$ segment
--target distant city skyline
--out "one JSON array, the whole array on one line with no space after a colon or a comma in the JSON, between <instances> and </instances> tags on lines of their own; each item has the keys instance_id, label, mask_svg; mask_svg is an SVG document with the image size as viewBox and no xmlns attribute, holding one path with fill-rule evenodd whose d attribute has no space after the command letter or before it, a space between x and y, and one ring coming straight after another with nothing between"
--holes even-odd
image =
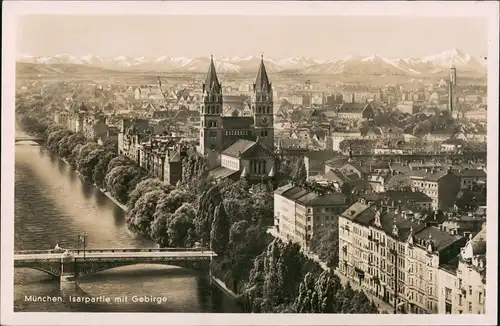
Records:
<instances>
[{"instance_id":1,"label":"distant city skyline","mask_svg":"<svg viewBox=\"0 0 500 326\"><path fill-rule=\"evenodd\" d=\"M212 53L215 58L257 56L277 57L281 58L300 56L318 59L325 59L356 55L368 56L373 54L388 58L422 57L456 48L476 57L486 57L488 44L487 20L480 17L416 17L374 16L179 16L153 15L129 16L26 15L20 17L17 23L16 48L17 55L49 56L66 53L77 56L92 54L104 57L129 56L134 57L157 57L162 56L209 57Z\"/></svg>"}]
</instances>

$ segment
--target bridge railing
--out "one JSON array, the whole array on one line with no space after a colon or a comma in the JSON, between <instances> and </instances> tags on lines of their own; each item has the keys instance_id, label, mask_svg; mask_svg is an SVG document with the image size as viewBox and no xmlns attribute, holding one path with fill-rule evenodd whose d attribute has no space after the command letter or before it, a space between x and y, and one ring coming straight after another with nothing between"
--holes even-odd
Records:
<instances>
[{"instance_id":1,"label":"bridge railing","mask_svg":"<svg viewBox=\"0 0 500 326\"><path fill-rule=\"evenodd\" d=\"M188 252L211 251L207 248L192 248L184 248L178 247L180 248L85 248L85 253L110 253L117 252L115 253L134 252ZM78 249L76 248L63 248L60 250L51 249L41 250L27 250L15 251L14 254L19 255L34 254L57 253L61 253L67 250L70 252L76 252L78 251L83 253L83 248Z\"/></svg>"}]
</instances>

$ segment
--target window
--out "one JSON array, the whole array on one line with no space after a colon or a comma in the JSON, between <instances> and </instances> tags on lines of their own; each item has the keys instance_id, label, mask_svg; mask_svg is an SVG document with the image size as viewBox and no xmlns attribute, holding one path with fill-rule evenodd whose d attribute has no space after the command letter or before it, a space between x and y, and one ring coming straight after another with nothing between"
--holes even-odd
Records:
<instances>
[{"instance_id":1,"label":"window","mask_svg":"<svg viewBox=\"0 0 500 326\"><path fill-rule=\"evenodd\" d=\"M472 295L472 287L473 286L469 285L469 295Z\"/></svg>"},{"instance_id":2,"label":"window","mask_svg":"<svg viewBox=\"0 0 500 326\"><path fill-rule=\"evenodd\" d=\"M446 288L445 286L445 300L447 300L451 301L452 291L450 288Z\"/></svg>"},{"instance_id":3,"label":"window","mask_svg":"<svg viewBox=\"0 0 500 326\"><path fill-rule=\"evenodd\" d=\"M483 299L482 296L483 296L481 292L478 292L478 303L482 304Z\"/></svg>"},{"instance_id":4,"label":"window","mask_svg":"<svg viewBox=\"0 0 500 326\"><path fill-rule=\"evenodd\" d=\"M445 306L445 314L451 314L452 312L452 305L450 303L446 303Z\"/></svg>"},{"instance_id":5,"label":"window","mask_svg":"<svg viewBox=\"0 0 500 326\"><path fill-rule=\"evenodd\" d=\"M470 302L468 302L468 311L471 312L472 312L472 303Z\"/></svg>"},{"instance_id":6,"label":"window","mask_svg":"<svg viewBox=\"0 0 500 326\"><path fill-rule=\"evenodd\" d=\"M462 295L459 295L458 298L458 304L461 305L462 305Z\"/></svg>"}]
</instances>

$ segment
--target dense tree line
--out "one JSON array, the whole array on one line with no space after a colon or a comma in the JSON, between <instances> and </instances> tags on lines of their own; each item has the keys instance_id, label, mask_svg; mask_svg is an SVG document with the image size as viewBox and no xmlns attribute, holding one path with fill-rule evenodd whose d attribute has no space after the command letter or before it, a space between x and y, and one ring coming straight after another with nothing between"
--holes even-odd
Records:
<instances>
[{"instance_id":1,"label":"dense tree line","mask_svg":"<svg viewBox=\"0 0 500 326\"><path fill-rule=\"evenodd\" d=\"M249 280L246 287L248 306L252 312L271 313L281 312L298 313L377 313L377 308L369 298L361 291L353 291L349 284L342 286L338 277L327 271L322 271L318 265L304 256L300 251L300 247L296 244L288 243L275 239L269 244L264 252L258 256L250 273Z\"/></svg>"}]
</instances>

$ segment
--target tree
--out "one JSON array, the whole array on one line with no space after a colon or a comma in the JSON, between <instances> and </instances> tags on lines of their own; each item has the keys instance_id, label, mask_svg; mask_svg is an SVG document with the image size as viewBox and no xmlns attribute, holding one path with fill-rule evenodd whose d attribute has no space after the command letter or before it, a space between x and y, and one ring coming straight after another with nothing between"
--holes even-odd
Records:
<instances>
[{"instance_id":1,"label":"tree","mask_svg":"<svg viewBox=\"0 0 500 326\"><path fill-rule=\"evenodd\" d=\"M230 222L228 217L225 211L223 203L220 203L215 209L214 214L214 218L212 224L210 236L210 241L211 249L215 251L218 254L223 255L226 251L229 240L229 234Z\"/></svg>"},{"instance_id":2,"label":"tree","mask_svg":"<svg viewBox=\"0 0 500 326\"><path fill-rule=\"evenodd\" d=\"M92 177L95 183L99 188L103 188L105 186L104 183L105 175L106 177L107 168L110 162L116 155L113 153L106 153L100 157L98 162L94 168L93 177Z\"/></svg>"},{"instance_id":3,"label":"tree","mask_svg":"<svg viewBox=\"0 0 500 326\"><path fill-rule=\"evenodd\" d=\"M124 156L117 156L110 161L107 168L107 173L108 173L116 167L121 166L132 165L133 163L133 161L128 158Z\"/></svg>"},{"instance_id":4,"label":"tree","mask_svg":"<svg viewBox=\"0 0 500 326\"><path fill-rule=\"evenodd\" d=\"M144 194L153 190L160 190L167 194L171 192L175 188L168 184L167 184L156 178L147 178L138 183L136 187L132 191L129 196L128 207L133 207L138 199Z\"/></svg>"},{"instance_id":5,"label":"tree","mask_svg":"<svg viewBox=\"0 0 500 326\"><path fill-rule=\"evenodd\" d=\"M68 157L67 160L71 167L75 169L76 169L77 163L77 159L79 155L80 151L83 146L82 144L77 144L73 149L71 153Z\"/></svg>"},{"instance_id":6,"label":"tree","mask_svg":"<svg viewBox=\"0 0 500 326\"><path fill-rule=\"evenodd\" d=\"M183 247L187 246L188 239L190 234L190 231L194 229L194 219L196 215L196 210L194 206L190 203L185 203L176 210L172 217L168 226L168 231L169 243L174 247Z\"/></svg>"},{"instance_id":7,"label":"tree","mask_svg":"<svg viewBox=\"0 0 500 326\"><path fill-rule=\"evenodd\" d=\"M125 204L128 200L128 195L130 190L129 186L129 182L137 176L137 169L133 166L127 165L129 166L118 166L114 168L106 175L105 180L106 189L110 192L113 197L121 203Z\"/></svg>"},{"instance_id":8,"label":"tree","mask_svg":"<svg viewBox=\"0 0 500 326\"><path fill-rule=\"evenodd\" d=\"M151 225L153 221L157 205L160 199L164 194L161 190L154 190L146 193L138 199L134 207L127 213L126 218L127 226L132 232L136 234L147 235L151 235Z\"/></svg>"},{"instance_id":9,"label":"tree","mask_svg":"<svg viewBox=\"0 0 500 326\"><path fill-rule=\"evenodd\" d=\"M297 160L293 173L293 178L295 182L302 183L306 182L307 177L307 173L305 165L304 158L299 158L301 159Z\"/></svg>"},{"instance_id":10,"label":"tree","mask_svg":"<svg viewBox=\"0 0 500 326\"><path fill-rule=\"evenodd\" d=\"M85 144L86 140L85 136L82 133L78 132L65 137L59 141L58 148L58 152L61 158L67 158L71 155L72 151L77 145L81 144L81 145Z\"/></svg>"},{"instance_id":11,"label":"tree","mask_svg":"<svg viewBox=\"0 0 500 326\"><path fill-rule=\"evenodd\" d=\"M231 226L229 234L230 234L229 239L232 244L238 243L242 241L245 237L247 229L248 229L249 225L248 221L244 220L241 220L236 222Z\"/></svg>"},{"instance_id":12,"label":"tree","mask_svg":"<svg viewBox=\"0 0 500 326\"><path fill-rule=\"evenodd\" d=\"M174 214L177 209L183 205L181 204L192 202L194 201L193 194L186 190L182 188L177 188L167 193L169 194L164 194L158 204L157 211L158 214Z\"/></svg>"},{"instance_id":13,"label":"tree","mask_svg":"<svg viewBox=\"0 0 500 326\"><path fill-rule=\"evenodd\" d=\"M67 136L71 133L67 130L58 130L49 134L47 138L46 144L49 149L54 152L57 152L58 146L59 141L66 136Z\"/></svg>"},{"instance_id":14,"label":"tree","mask_svg":"<svg viewBox=\"0 0 500 326\"><path fill-rule=\"evenodd\" d=\"M210 240L210 232L212 223L214 216L213 216L215 208L223 201L219 185L214 185L203 192L198 201L198 205L196 217L195 222L196 232L200 237L201 241L204 243L208 243Z\"/></svg>"},{"instance_id":15,"label":"tree","mask_svg":"<svg viewBox=\"0 0 500 326\"><path fill-rule=\"evenodd\" d=\"M86 165L88 161L88 157L91 152L97 149L99 149L99 145L96 143L90 142L83 145L80 150L77 157L76 162L77 169L81 172L82 168L86 168L85 164ZM97 160L94 165L97 164ZM93 171L89 172L93 174Z\"/></svg>"},{"instance_id":16,"label":"tree","mask_svg":"<svg viewBox=\"0 0 500 326\"><path fill-rule=\"evenodd\" d=\"M167 213L161 214L155 213L153 222L151 223L150 230L150 236L155 242L157 244L161 247L168 247L170 242L168 235L168 226L172 218L172 214Z\"/></svg>"},{"instance_id":17,"label":"tree","mask_svg":"<svg viewBox=\"0 0 500 326\"><path fill-rule=\"evenodd\" d=\"M338 219L334 217L334 221L331 227L320 231L312 237L311 244L311 250L318 255L321 259L325 261L329 267L335 268L338 266L339 256L338 224Z\"/></svg>"},{"instance_id":18,"label":"tree","mask_svg":"<svg viewBox=\"0 0 500 326\"><path fill-rule=\"evenodd\" d=\"M264 252L256 259L253 267L249 274L249 281L246 287L254 289L252 292L253 296L251 304L253 311L270 312L280 312L289 310L297 295L299 286L303 279L305 274L309 272L317 272L319 267L313 262L307 259L300 251L300 246L290 243L284 243L280 240L276 239L269 244ZM262 301L258 300L260 306L256 308L256 297L261 297Z\"/></svg>"},{"instance_id":19,"label":"tree","mask_svg":"<svg viewBox=\"0 0 500 326\"><path fill-rule=\"evenodd\" d=\"M341 288L340 280L329 272L324 271L318 277L311 273L307 273L299 287L299 293L295 300L293 307L294 312L299 313L336 313L334 303L335 295Z\"/></svg>"},{"instance_id":20,"label":"tree","mask_svg":"<svg viewBox=\"0 0 500 326\"><path fill-rule=\"evenodd\" d=\"M105 152L102 149L98 148L93 150L86 156L82 157L80 161L79 162L79 171L84 178L93 182L94 169L99 162L100 158L104 156Z\"/></svg>"},{"instance_id":21,"label":"tree","mask_svg":"<svg viewBox=\"0 0 500 326\"><path fill-rule=\"evenodd\" d=\"M253 185L250 189L250 194L251 212L253 213L252 220L267 226L274 224L274 203L273 194L270 190L267 185L261 183Z\"/></svg>"},{"instance_id":22,"label":"tree","mask_svg":"<svg viewBox=\"0 0 500 326\"><path fill-rule=\"evenodd\" d=\"M118 153L118 143L114 140L110 138L106 138L102 144L102 148L108 153L113 153L117 155Z\"/></svg>"}]
</instances>

